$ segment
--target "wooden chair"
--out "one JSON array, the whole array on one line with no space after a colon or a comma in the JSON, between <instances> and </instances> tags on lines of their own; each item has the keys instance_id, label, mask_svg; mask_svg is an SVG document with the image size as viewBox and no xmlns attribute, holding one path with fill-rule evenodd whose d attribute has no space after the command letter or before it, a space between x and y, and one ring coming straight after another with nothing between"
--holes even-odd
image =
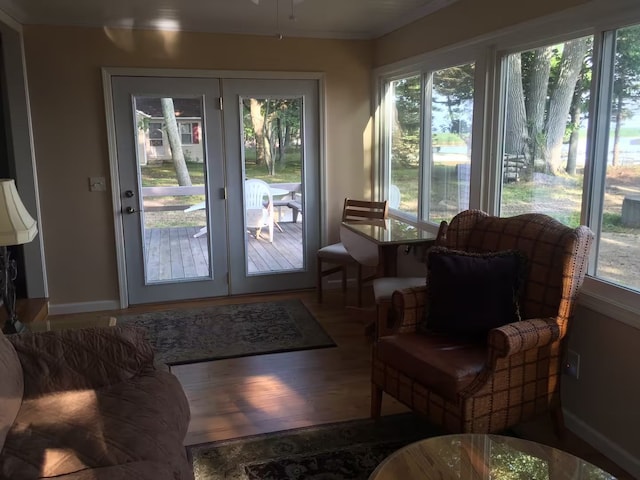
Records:
<instances>
[{"instance_id":1,"label":"wooden chair","mask_svg":"<svg viewBox=\"0 0 640 480\"><path fill-rule=\"evenodd\" d=\"M317 253L317 280L318 302L322 304L323 298L322 278L341 271L342 276L342 291L346 299L347 283L347 269L352 266L356 268L357 302L358 307L362 306L362 288L364 283L376 277L377 273L367 277L363 277L363 265L352 256L341 242L321 247ZM342 221L378 221L386 219L388 215L388 201L368 201L345 198L342 217ZM324 263L337 265L323 270Z\"/></svg>"},{"instance_id":2,"label":"wooden chair","mask_svg":"<svg viewBox=\"0 0 640 480\"><path fill-rule=\"evenodd\" d=\"M550 411L560 433L563 429L560 399L561 362L564 352L568 326L573 316L576 298L584 279L593 233L586 227L570 228L544 214L525 214L508 218L493 217L477 210L468 210L456 215L449 225L440 225L445 232L444 247L470 253L474 256L487 252L517 251L526 258L527 272L522 283L519 307L520 320L489 329L488 333L472 339L468 336L429 332L426 313L431 307L426 287L416 287L394 292L392 298L394 324L389 335L378 338L373 347L371 416L379 417L383 392L388 393L432 422L450 431L479 433L498 432ZM454 291L460 304L468 296L469 291ZM455 300L447 298L444 308L452 309ZM383 332L387 325L380 325L378 330ZM433 276L426 283L435 281Z\"/></svg>"}]
</instances>

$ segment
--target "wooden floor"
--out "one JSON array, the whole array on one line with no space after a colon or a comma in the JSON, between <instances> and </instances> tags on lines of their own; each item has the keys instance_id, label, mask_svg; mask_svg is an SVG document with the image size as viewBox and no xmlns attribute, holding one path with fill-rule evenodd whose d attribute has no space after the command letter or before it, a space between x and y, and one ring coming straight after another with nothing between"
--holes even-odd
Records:
<instances>
[{"instance_id":1,"label":"wooden floor","mask_svg":"<svg viewBox=\"0 0 640 480\"><path fill-rule=\"evenodd\" d=\"M363 333L363 325L370 312L344 307L341 295L336 291L328 291L323 304L317 304L314 292L224 298L178 304L186 308L195 306L258 301L287 298L300 298L336 342L337 347L303 351L263 355L176 366L171 369L183 386L191 407L192 418L185 442L186 445L325 423L368 417L370 396L370 355L371 341ZM621 479L633 478L570 432L563 441L558 440L552 432L551 422L545 418L540 421L518 427L518 431L525 438L559 447L597 465ZM387 396L383 397L383 415L407 411L404 407ZM138 305L127 310L132 313L171 308L176 308L176 303L144 307ZM89 313L51 317L51 321L79 317L90 318ZM103 317L106 312L93 314ZM353 305L354 297L348 300Z\"/></svg>"},{"instance_id":2,"label":"wooden floor","mask_svg":"<svg viewBox=\"0 0 640 480\"><path fill-rule=\"evenodd\" d=\"M209 261L207 236L193 237L201 229L197 227L174 227L145 229L146 275L147 282L154 282L205 277L209 275ZM280 222L282 230L274 229L274 241L270 242L267 228L262 229L260 237L256 238L255 229L248 233L248 273L259 273L303 269L302 223Z\"/></svg>"}]
</instances>

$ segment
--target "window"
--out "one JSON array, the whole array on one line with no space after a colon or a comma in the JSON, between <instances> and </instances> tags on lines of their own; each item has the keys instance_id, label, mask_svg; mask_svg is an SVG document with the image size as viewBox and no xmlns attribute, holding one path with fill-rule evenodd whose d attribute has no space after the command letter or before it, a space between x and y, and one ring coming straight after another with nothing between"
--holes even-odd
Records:
<instances>
[{"instance_id":1,"label":"window","mask_svg":"<svg viewBox=\"0 0 640 480\"><path fill-rule=\"evenodd\" d=\"M598 233L597 253L594 275L599 278L635 290L640 290L640 279L637 262L640 257L640 24L606 33L605 39L611 39L615 47L604 54L604 59L612 60L613 70L604 81L603 91L611 108L607 115L599 115L600 119L604 118L608 132L600 148L596 147L596 153L605 165L595 165L604 171L604 185L601 196L594 198L594 210L598 218L593 220L592 228Z\"/></svg>"},{"instance_id":2,"label":"window","mask_svg":"<svg viewBox=\"0 0 640 480\"><path fill-rule=\"evenodd\" d=\"M391 147L388 156L389 180L390 178L389 191L394 190L393 198L389 197L391 207L415 216L418 214L418 196L420 181L419 175L421 152L421 114L422 93L421 76L416 75L390 82L388 94L388 143Z\"/></svg>"},{"instance_id":3,"label":"window","mask_svg":"<svg viewBox=\"0 0 640 480\"><path fill-rule=\"evenodd\" d=\"M469 180L471 156L471 132L473 121L473 109L475 70L475 63L468 63L412 75L385 82L385 115L383 142L387 149L383 152L386 189L390 203L390 207L413 219L437 224L442 220L448 219L469 206Z\"/></svg>"},{"instance_id":4,"label":"window","mask_svg":"<svg viewBox=\"0 0 640 480\"><path fill-rule=\"evenodd\" d=\"M181 137L182 144L200 144L200 127L199 123L195 122L188 122L186 123L180 123L179 125Z\"/></svg>"},{"instance_id":5,"label":"window","mask_svg":"<svg viewBox=\"0 0 640 480\"><path fill-rule=\"evenodd\" d=\"M389 199L401 198L392 212L429 228L467 208L478 208L495 215L510 216L530 212L545 213L571 227L586 223L595 234L585 290L635 311L640 290L639 260L640 256L640 20L640 9L634 7L635 23L616 26L614 16L607 19L607 30L586 25L602 25L603 19L587 10L579 20L569 16L551 20L547 26L532 25L466 46L422 55L413 64L404 60L402 67L389 66L388 74L381 68L380 83L384 92L380 136L380 188ZM486 61L467 62L484 54Z\"/></svg>"},{"instance_id":6,"label":"window","mask_svg":"<svg viewBox=\"0 0 640 480\"><path fill-rule=\"evenodd\" d=\"M591 106L594 37L580 37L556 44L506 55L502 61L505 71L503 86L504 99L500 215L507 216L528 212L545 213L572 227L587 222L596 234L595 262L589 273L605 281L640 291L640 282L635 261L640 255L640 83L640 25L605 33L600 61L604 67L599 99ZM590 186L584 179L592 179L591 195L585 199L584 190ZM591 143L594 147L590 164L588 147ZM591 116L596 123L595 128L588 129ZM606 132L596 138L597 131Z\"/></svg>"},{"instance_id":7,"label":"window","mask_svg":"<svg viewBox=\"0 0 640 480\"><path fill-rule=\"evenodd\" d=\"M155 147L163 147L163 140L162 123L158 122L149 122L149 132L150 146Z\"/></svg>"},{"instance_id":8,"label":"window","mask_svg":"<svg viewBox=\"0 0 640 480\"><path fill-rule=\"evenodd\" d=\"M430 99L431 125L430 137L431 151L428 215L427 220L433 223L439 223L443 220L449 220L459 212L469 208L469 189L471 158L471 126L473 122L474 64L471 63L436 71L432 75Z\"/></svg>"},{"instance_id":9,"label":"window","mask_svg":"<svg viewBox=\"0 0 640 480\"><path fill-rule=\"evenodd\" d=\"M579 226L581 219L584 172L586 156L586 135L591 73L590 54L593 42L590 36L508 55L502 60L505 71L503 92L504 96L502 160L502 189L500 212L501 216L511 216L528 212L545 213L568 225Z\"/></svg>"}]
</instances>

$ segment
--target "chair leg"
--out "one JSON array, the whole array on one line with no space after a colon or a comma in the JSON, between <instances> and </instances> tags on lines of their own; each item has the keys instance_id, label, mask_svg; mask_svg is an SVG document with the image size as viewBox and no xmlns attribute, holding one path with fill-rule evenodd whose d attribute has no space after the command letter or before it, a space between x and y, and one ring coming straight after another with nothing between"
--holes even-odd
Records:
<instances>
[{"instance_id":1,"label":"chair leg","mask_svg":"<svg viewBox=\"0 0 640 480\"><path fill-rule=\"evenodd\" d=\"M562 408L559 402L556 406L552 407L550 411L552 421L555 435L559 439L564 439L566 435L566 430Z\"/></svg>"},{"instance_id":2,"label":"chair leg","mask_svg":"<svg viewBox=\"0 0 640 480\"><path fill-rule=\"evenodd\" d=\"M358 307L362 307L362 288L363 290L362 283L362 267L360 263L358 263L357 268L357 305Z\"/></svg>"},{"instance_id":3,"label":"chair leg","mask_svg":"<svg viewBox=\"0 0 640 480\"><path fill-rule=\"evenodd\" d=\"M371 407L370 416L375 419L379 418L381 414L382 398L383 393L382 388L372 382L371 387Z\"/></svg>"},{"instance_id":4,"label":"chair leg","mask_svg":"<svg viewBox=\"0 0 640 480\"><path fill-rule=\"evenodd\" d=\"M342 286L343 304L346 304L347 290L347 267L343 265L341 270L342 278Z\"/></svg>"}]
</instances>

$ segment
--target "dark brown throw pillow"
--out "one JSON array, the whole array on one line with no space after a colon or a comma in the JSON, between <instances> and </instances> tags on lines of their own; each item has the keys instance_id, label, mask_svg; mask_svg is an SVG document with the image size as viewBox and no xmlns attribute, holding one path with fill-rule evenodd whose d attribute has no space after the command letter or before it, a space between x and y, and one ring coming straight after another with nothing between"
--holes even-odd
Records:
<instances>
[{"instance_id":1,"label":"dark brown throw pillow","mask_svg":"<svg viewBox=\"0 0 640 480\"><path fill-rule=\"evenodd\" d=\"M447 249L443 247L433 247L428 254L427 297L426 319L422 323L420 330L439 333L474 336L483 336L491 329L520 320L519 298L525 275L526 259L522 253L513 250L487 253L471 253Z\"/></svg>"}]
</instances>

